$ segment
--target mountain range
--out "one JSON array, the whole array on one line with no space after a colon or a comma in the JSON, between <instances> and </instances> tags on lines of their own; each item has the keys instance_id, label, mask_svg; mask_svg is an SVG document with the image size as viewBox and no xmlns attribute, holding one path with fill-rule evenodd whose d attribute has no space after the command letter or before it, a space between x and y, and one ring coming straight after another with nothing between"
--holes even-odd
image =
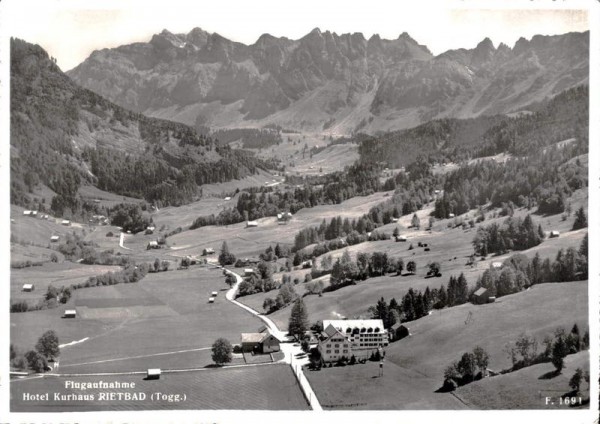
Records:
<instances>
[{"instance_id":1,"label":"mountain range","mask_svg":"<svg viewBox=\"0 0 600 424\"><path fill-rule=\"evenodd\" d=\"M575 86L589 83L589 32L548 36L536 35L530 40L520 38L512 48L502 43L496 47L487 37L473 49L450 50L436 56L404 32L394 41L374 35L367 40L361 33L338 34L316 29L297 40L263 34L252 46L234 42L220 35L195 28L187 34L173 34L166 30L153 36L150 41L95 51L82 63L67 73L74 81L123 107L149 116L163 118L201 127L220 128L261 128L269 125L297 131L348 135L359 131L369 133L406 128L437 118L465 118L514 112Z\"/></svg>"}]
</instances>

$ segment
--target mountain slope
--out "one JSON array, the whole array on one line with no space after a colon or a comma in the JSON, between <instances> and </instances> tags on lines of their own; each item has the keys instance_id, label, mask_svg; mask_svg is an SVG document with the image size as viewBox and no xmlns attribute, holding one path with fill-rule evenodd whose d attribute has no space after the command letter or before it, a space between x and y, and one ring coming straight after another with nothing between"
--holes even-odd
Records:
<instances>
[{"instance_id":1,"label":"mountain slope","mask_svg":"<svg viewBox=\"0 0 600 424\"><path fill-rule=\"evenodd\" d=\"M105 96L120 105L146 114L200 126L206 125L215 128L260 127L271 124L298 131L323 131L340 134L349 134L358 130L368 133L410 127L434 118L452 117L463 118L510 112L574 86L588 82L589 33L572 33L554 36L535 36L530 40L520 39L512 49L503 44L496 48L488 38L475 48L454 50L436 56L405 33L395 40L385 40L376 35L367 40L359 33L338 35L316 29L297 41L264 34L253 45L244 45L197 28L186 34L172 34L166 30L152 37L150 43L139 43L93 52L91 56L67 74L81 85Z\"/></svg>"},{"instance_id":2,"label":"mountain slope","mask_svg":"<svg viewBox=\"0 0 600 424\"><path fill-rule=\"evenodd\" d=\"M57 193L51 205L54 213L61 214L67 209L78 210L82 206L77 194L78 187L83 183L92 184L101 189L165 204L175 204L189 201L196 195L200 184L226 181L253 173L263 163L246 153L216 146L212 139L197 134L194 129L182 124L154 119L127 110L86 89L81 88L62 72L42 48L13 38L11 47L11 203L27 206L31 204L31 192L41 182Z\"/></svg>"}]
</instances>

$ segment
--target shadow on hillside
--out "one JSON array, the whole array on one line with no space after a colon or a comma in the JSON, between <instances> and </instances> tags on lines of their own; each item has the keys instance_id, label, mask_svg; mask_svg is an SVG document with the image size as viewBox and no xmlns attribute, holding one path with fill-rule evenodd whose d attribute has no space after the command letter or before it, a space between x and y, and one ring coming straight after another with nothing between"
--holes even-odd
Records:
<instances>
[{"instance_id":1,"label":"shadow on hillside","mask_svg":"<svg viewBox=\"0 0 600 424\"><path fill-rule=\"evenodd\" d=\"M538 379L543 380L552 379L560 375L560 372L556 370L554 370L549 372L548 372L540 376Z\"/></svg>"}]
</instances>

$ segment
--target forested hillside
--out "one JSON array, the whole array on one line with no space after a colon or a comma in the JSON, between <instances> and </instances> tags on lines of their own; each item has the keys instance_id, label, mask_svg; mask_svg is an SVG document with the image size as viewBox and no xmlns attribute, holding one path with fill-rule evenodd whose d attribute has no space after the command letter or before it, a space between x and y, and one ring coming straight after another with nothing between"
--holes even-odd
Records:
<instances>
[{"instance_id":1,"label":"forested hillside","mask_svg":"<svg viewBox=\"0 0 600 424\"><path fill-rule=\"evenodd\" d=\"M426 154L438 161L457 161L505 152L515 155L527 155L537 152L539 148L571 138L575 138L587 146L587 134L589 111L589 87L585 85L566 90L550 100L532 106L535 111L524 111L513 117L504 115L484 116L473 119L448 119L434 120L410 129L391 132L363 140L360 145L359 152L363 161L383 162L395 167L409 164L414 161L419 154Z\"/></svg>"},{"instance_id":2,"label":"forested hillside","mask_svg":"<svg viewBox=\"0 0 600 424\"><path fill-rule=\"evenodd\" d=\"M198 194L198 186L207 183L222 182L252 174L265 164L248 153L218 146L215 140L199 134L192 128L179 123L150 118L129 111L88 90L79 87L63 73L42 48L14 38L11 42L11 203L29 207L38 207L32 203L30 194L38 184L43 183L56 193L52 203L54 213L60 214L67 208L74 212L79 211L82 205L76 193L81 184L90 184L118 194L144 198L148 201L165 205L189 202Z\"/></svg>"}]
</instances>

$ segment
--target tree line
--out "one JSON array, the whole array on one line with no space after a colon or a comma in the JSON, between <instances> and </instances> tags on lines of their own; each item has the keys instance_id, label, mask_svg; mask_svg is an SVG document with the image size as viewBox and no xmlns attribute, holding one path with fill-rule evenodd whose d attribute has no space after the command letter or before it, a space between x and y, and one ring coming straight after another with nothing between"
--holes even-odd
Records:
<instances>
[{"instance_id":1,"label":"tree line","mask_svg":"<svg viewBox=\"0 0 600 424\"><path fill-rule=\"evenodd\" d=\"M382 185L379 179L380 167L374 164L367 164L357 163L348 167L344 170L320 177L319 181L289 190L275 192L272 188L263 187L259 189L241 191L235 208L226 208L217 215L203 216L196 219L191 228L198 228L205 225L227 225L248 220L253 220L268 216L274 216L280 212L287 211L294 213L301 209L326 204L338 204L353 197L369 195L382 190Z\"/></svg>"},{"instance_id":2,"label":"tree line","mask_svg":"<svg viewBox=\"0 0 600 424\"><path fill-rule=\"evenodd\" d=\"M459 277L451 276L447 285L441 285L439 289L436 288L430 289L428 285L423 291L410 288L403 297L400 303L394 297L387 303L383 297L374 306L370 306L368 310L372 318L377 319L382 319L385 328L390 329L394 324L412 321L428 315L431 310L460 305L469 301L469 291L466 279L462 272Z\"/></svg>"},{"instance_id":3,"label":"tree line","mask_svg":"<svg viewBox=\"0 0 600 424\"><path fill-rule=\"evenodd\" d=\"M485 288L489 291L491 296L502 296L518 292L532 285L550 282L566 282L588 279L588 238L586 234L578 250L572 247L559 250L554 260L548 258L542 259L538 252L531 260L524 255L518 254L512 256L504 262L501 269L490 268L481 275L476 282L475 289Z\"/></svg>"},{"instance_id":4,"label":"tree line","mask_svg":"<svg viewBox=\"0 0 600 424\"><path fill-rule=\"evenodd\" d=\"M495 254L500 255L505 253L510 250L525 250L538 245L544 240L545 234L540 224L536 227L529 213L524 219L509 217L501 224L493 223L487 226L479 226L475 237L473 243L475 254L485 257L490 254Z\"/></svg>"}]
</instances>

